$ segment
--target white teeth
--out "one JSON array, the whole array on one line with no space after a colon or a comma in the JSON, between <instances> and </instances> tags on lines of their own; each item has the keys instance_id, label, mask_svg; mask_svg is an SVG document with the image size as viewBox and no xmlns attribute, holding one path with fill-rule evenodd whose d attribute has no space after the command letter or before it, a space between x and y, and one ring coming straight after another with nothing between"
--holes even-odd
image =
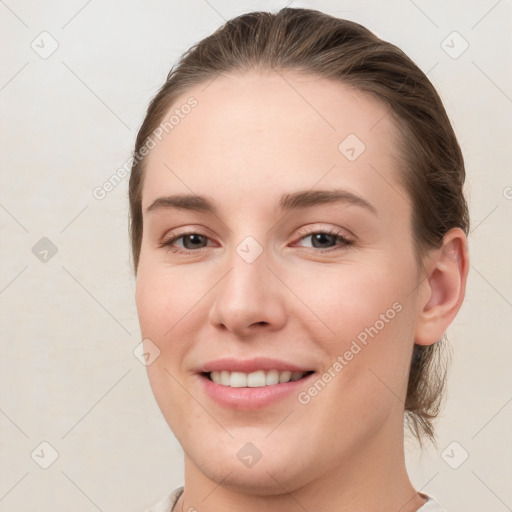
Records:
<instances>
[{"instance_id":1,"label":"white teeth","mask_svg":"<svg viewBox=\"0 0 512 512\"><path fill-rule=\"evenodd\" d=\"M267 372L265 383L267 385L274 385L279 383L279 372L276 370L271 370Z\"/></svg>"},{"instance_id":2,"label":"white teeth","mask_svg":"<svg viewBox=\"0 0 512 512\"><path fill-rule=\"evenodd\" d=\"M281 383L285 383L289 381L290 381L292 373L293 372L288 371L284 371L279 373L279 382Z\"/></svg>"},{"instance_id":3,"label":"white teeth","mask_svg":"<svg viewBox=\"0 0 512 512\"><path fill-rule=\"evenodd\" d=\"M247 374L246 374L242 372L231 372L229 386L232 387L247 387Z\"/></svg>"},{"instance_id":4,"label":"white teeth","mask_svg":"<svg viewBox=\"0 0 512 512\"><path fill-rule=\"evenodd\" d=\"M298 380L305 376L307 372L298 372L271 370L267 371L259 370L251 373L237 372L231 372L224 370L222 371L214 371L210 372L210 377L213 382L224 386L235 387L261 387L273 385L280 383L285 383Z\"/></svg>"},{"instance_id":5,"label":"white teeth","mask_svg":"<svg viewBox=\"0 0 512 512\"><path fill-rule=\"evenodd\" d=\"M247 375L247 386L250 387L261 387L266 385L266 376L264 371L257 371L251 373Z\"/></svg>"},{"instance_id":6,"label":"white teeth","mask_svg":"<svg viewBox=\"0 0 512 512\"><path fill-rule=\"evenodd\" d=\"M230 384L230 372L226 371L221 371L220 374L220 383L225 386L229 386Z\"/></svg>"}]
</instances>

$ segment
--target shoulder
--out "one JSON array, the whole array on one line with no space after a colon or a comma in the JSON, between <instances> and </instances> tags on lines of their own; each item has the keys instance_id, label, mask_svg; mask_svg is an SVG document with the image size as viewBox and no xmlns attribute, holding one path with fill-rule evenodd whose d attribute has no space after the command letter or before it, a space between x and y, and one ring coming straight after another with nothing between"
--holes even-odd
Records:
<instances>
[{"instance_id":1,"label":"shoulder","mask_svg":"<svg viewBox=\"0 0 512 512\"><path fill-rule=\"evenodd\" d=\"M183 491L184 487L183 486L176 489L169 494L164 497L163 499L153 506L144 512L172 512L172 510Z\"/></svg>"},{"instance_id":2,"label":"shoulder","mask_svg":"<svg viewBox=\"0 0 512 512\"><path fill-rule=\"evenodd\" d=\"M446 512L444 508L442 508L440 504L431 496L422 493L423 496L429 500L416 512Z\"/></svg>"}]
</instances>

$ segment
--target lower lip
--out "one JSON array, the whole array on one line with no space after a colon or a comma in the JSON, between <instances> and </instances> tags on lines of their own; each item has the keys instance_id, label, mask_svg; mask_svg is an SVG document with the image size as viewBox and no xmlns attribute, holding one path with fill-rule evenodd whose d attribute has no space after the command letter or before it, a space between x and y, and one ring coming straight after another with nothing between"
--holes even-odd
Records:
<instances>
[{"instance_id":1,"label":"lower lip","mask_svg":"<svg viewBox=\"0 0 512 512\"><path fill-rule=\"evenodd\" d=\"M237 388L214 383L207 377L201 374L199 378L206 394L219 404L225 407L238 410L257 410L268 406L293 394L297 394L302 387L316 374L313 373L301 379L294 381L267 386L259 387L245 387Z\"/></svg>"}]
</instances>

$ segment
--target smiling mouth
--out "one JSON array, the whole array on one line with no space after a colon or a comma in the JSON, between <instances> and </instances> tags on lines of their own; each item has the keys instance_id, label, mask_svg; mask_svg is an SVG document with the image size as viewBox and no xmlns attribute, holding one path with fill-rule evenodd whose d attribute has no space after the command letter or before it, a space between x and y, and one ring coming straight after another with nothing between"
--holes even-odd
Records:
<instances>
[{"instance_id":1,"label":"smiling mouth","mask_svg":"<svg viewBox=\"0 0 512 512\"><path fill-rule=\"evenodd\" d=\"M282 384L299 380L311 375L315 371L299 372L272 370L259 370L249 373L224 370L220 371L203 372L200 374L216 384L228 387L239 388L253 388L271 386L278 384Z\"/></svg>"}]
</instances>

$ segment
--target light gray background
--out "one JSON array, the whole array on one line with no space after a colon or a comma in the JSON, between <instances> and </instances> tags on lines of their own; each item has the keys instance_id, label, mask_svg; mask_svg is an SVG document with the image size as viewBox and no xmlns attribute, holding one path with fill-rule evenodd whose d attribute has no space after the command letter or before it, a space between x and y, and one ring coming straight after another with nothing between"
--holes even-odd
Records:
<instances>
[{"instance_id":1,"label":"light gray background","mask_svg":"<svg viewBox=\"0 0 512 512\"><path fill-rule=\"evenodd\" d=\"M275 10L288 4L315 8L362 23L382 37L400 46L428 75L441 94L465 154L468 176L467 190L473 226L470 238L471 268L465 305L448 332L453 350L448 400L438 423L439 448L419 452L408 439L408 465L415 487L435 496L449 511L512 510L511 463L512 388L511 383L512 323L511 234L512 206L511 143L512 85L511 0L451 1L228 1L224 0L158 1L0 1L0 142L1 146L0 197L0 323L1 341L0 374L0 511L141 511L183 482L181 450L160 413L150 389L145 369L132 352L141 341L135 306L127 230L127 178L101 201L91 195L128 159L147 104L180 54L232 16L252 10ZM59 249L53 257L36 245L45 236ZM50 49L54 38L59 48L45 59L39 55ZM46 470L39 466L50 462L54 449L59 457ZM465 42L470 46L459 56Z\"/></svg>"}]
</instances>

